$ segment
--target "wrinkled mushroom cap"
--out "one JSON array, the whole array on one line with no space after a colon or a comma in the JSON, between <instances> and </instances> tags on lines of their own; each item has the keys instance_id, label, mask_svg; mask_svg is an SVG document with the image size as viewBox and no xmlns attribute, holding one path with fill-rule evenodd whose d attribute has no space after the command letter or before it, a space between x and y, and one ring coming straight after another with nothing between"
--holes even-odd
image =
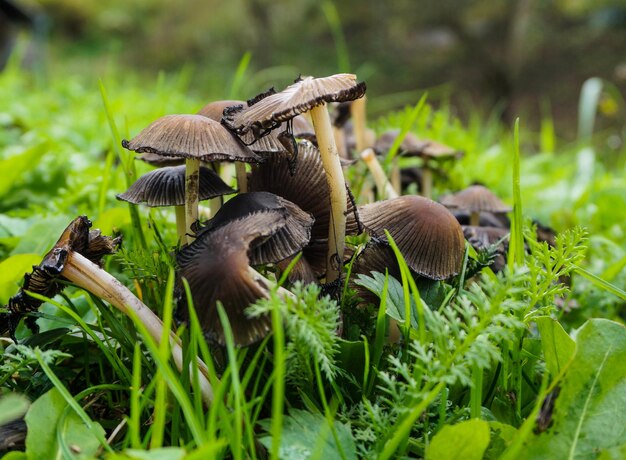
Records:
<instances>
[{"instance_id":1,"label":"wrinkled mushroom cap","mask_svg":"<svg viewBox=\"0 0 626 460\"><path fill-rule=\"evenodd\" d=\"M117 195L117 199L136 204L144 204L151 207L168 206L183 206L185 202L185 166L173 166L154 170L140 177L136 182L132 184L126 192ZM236 192L230 187L213 171L205 167L200 167L199 182L199 197L200 201Z\"/></svg>"},{"instance_id":2,"label":"wrinkled mushroom cap","mask_svg":"<svg viewBox=\"0 0 626 460\"><path fill-rule=\"evenodd\" d=\"M366 85L362 82L357 82L355 74L338 74L323 78L303 77L279 93L270 91L249 102L249 107L240 110L236 109L224 115L224 123L239 135L252 131L258 137L257 133L262 133L268 130L274 129L281 123L287 121L324 103L349 101L362 97L365 93Z\"/></svg>"},{"instance_id":3,"label":"wrinkled mushroom cap","mask_svg":"<svg viewBox=\"0 0 626 460\"><path fill-rule=\"evenodd\" d=\"M501 201L496 195L487 188L481 185L473 185L465 189L452 195L446 196L441 198L441 203L446 206L454 209L465 210L471 212L481 212L504 213L510 212L512 209Z\"/></svg>"},{"instance_id":4,"label":"wrinkled mushroom cap","mask_svg":"<svg viewBox=\"0 0 626 460\"><path fill-rule=\"evenodd\" d=\"M301 141L298 145L298 164L296 173L292 174L289 165L290 158L288 154L284 153L275 154L267 158L266 162L260 165L254 165L249 176L248 185L250 191L267 191L280 196L294 203L304 211L311 214L315 220L311 232L311 241L303 250L303 257L318 278L325 274L328 239L328 234L330 223L330 195L325 174L318 149L309 142ZM355 235L360 233L360 224L356 208L350 196L348 196L346 234Z\"/></svg>"},{"instance_id":5,"label":"wrinkled mushroom cap","mask_svg":"<svg viewBox=\"0 0 626 460\"><path fill-rule=\"evenodd\" d=\"M210 232L231 222L236 221L255 220L257 214L263 212L273 212L285 219L285 224L269 237L251 244L249 253L250 265L260 265L279 262L295 255L308 243L311 237L311 229L314 220L312 216L293 203L277 195L267 192L251 192L237 195L225 203L212 219L204 223L200 233Z\"/></svg>"},{"instance_id":6,"label":"wrinkled mushroom cap","mask_svg":"<svg viewBox=\"0 0 626 460\"><path fill-rule=\"evenodd\" d=\"M205 161L237 161L254 163L261 162L262 158L247 148L243 144L218 122L206 117L199 115L176 114L162 117L153 122L130 141L123 140L122 144L125 148L140 153L152 153L164 156L197 159Z\"/></svg>"},{"instance_id":7,"label":"wrinkled mushroom cap","mask_svg":"<svg viewBox=\"0 0 626 460\"><path fill-rule=\"evenodd\" d=\"M86 216L79 216L68 225L53 248L44 256L42 261L39 265L33 266L33 271L29 274L25 274L23 286L18 293L9 300L8 308L11 313L24 313L36 310L43 302L30 296L25 291L33 292L51 298L63 291L64 285L57 282L58 277L62 277L62 272L73 252L79 253L95 264L100 265L103 256L114 253L121 239L102 236L99 230L89 230L92 224Z\"/></svg>"},{"instance_id":8,"label":"wrinkled mushroom cap","mask_svg":"<svg viewBox=\"0 0 626 460\"><path fill-rule=\"evenodd\" d=\"M445 279L460 272L464 253L464 241L462 229L452 214L440 204L419 196L401 196L401 197L369 204L359 208L360 217L364 227L370 235L386 240L384 229L388 230L404 257L409 267L418 274L437 280Z\"/></svg>"},{"instance_id":9,"label":"wrinkled mushroom cap","mask_svg":"<svg viewBox=\"0 0 626 460\"><path fill-rule=\"evenodd\" d=\"M208 339L225 344L224 332L216 307L217 301L221 302L228 316L236 344L246 346L263 338L271 330L271 318L267 316L248 318L244 310L257 300L268 296L268 287L250 276L248 252L252 245L273 235L286 224L286 217L275 210L256 212L253 218L235 219L213 230L201 233L195 241L181 250L176 257L180 277L185 278L189 284L194 306L201 326ZM180 290L178 298L178 315L184 322L189 318L184 290Z\"/></svg>"}]
</instances>

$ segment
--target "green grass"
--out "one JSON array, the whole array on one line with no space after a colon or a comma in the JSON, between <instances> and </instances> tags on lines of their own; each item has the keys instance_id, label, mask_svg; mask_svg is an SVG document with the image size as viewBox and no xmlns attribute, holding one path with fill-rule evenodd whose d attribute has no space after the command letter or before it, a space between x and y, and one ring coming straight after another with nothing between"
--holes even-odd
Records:
<instances>
[{"instance_id":1,"label":"green grass","mask_svg":"<svg viewBox=\"0 0 626 460\"><path fill-rule=\"evenodd\" d=\"M46 302L39 311L40 332L33 335L22 326L17 332L19 343L1 341L0 394L20 393L33 402L26 418L29 429L43 438L40 448L72 458L72 447L83 447L90 457L145 458L137 451L150 450L158 458L282 458L388 458L428 456L429 446L446 447L450 459L463 454L452 440L468 426L480 426L489 432L487 444L468 440L468 448L480 458L523 458L527 447L539 455L573 432L581 456L596 448L611 453L626 441L620 433L606 432L603 439L579 437L602 426L586 409L617 408L611 423L623 425L626 406L614 395L624 391L625 369L616 364L608 370L589 355L623 364L623 334L611 321L587 320L601 317L623 323L626 312L626 232L626 156L604 160L601 138L586 128L584 143L566 145L555 136L547 117L540 133L502 125L473 112L466 124L455 118L447 105L435 109L423 98L406 102L407 107L371 122L378 133L391 127L443 142L466 152L462 159L444 166L448 178L435 177L434 198L480 180L514 207L511 264L500 274L476 269L476 253L469 250L460 280L419 288L398 251L401 280L384 274L358 279L381 300L375 305L359 306L352 283L345 283L342 305L319 296L318 287L292 287L297 299L283 302L276 294L253 308L255 314L271 314L274 332L262 342L245 349L235 348L225 312L219 309L227 340L224 349L207 344L193 310L189 325L179 328L189 372L179 372L170 360L167 340L158 346L139 321L114 313L106 303L75 287ZM51 247L66 224L78 214L86 214L104 234L123 233L125 250L106 259L104 267L160 315L166 325L174 324L174 272L170 251L176 241L173 212L129 206L114 199L135 177L150 170L120 148L120 139L130 137L154 119L168 113L193 113L211 99L254 96L241 93L250 56L243 56L230 88L207 95L194 94L181 79L162 76L146 82L129 75L103 78L100 84L66 76L42 83L12 66L0 75L0 133L0 165L4 175L0 190L0 265L0 301L3 305L18 290L24 270ZM536 328L535 319L548 316L556 318L578 347L572 357ZM557 400L551 424L540 435L536 423L544 398L558 386L566 397ZM562 232L554 249L533 240L530 217ZM198 393L198 356L206 363L215 396L208 408ZM586 371L604 390L587 394L577 386ZM544 357L556 354L564 361L564 372L551 376ZM359 183L367 173L359 163L346 173L349 183ZM399 344L387 341L391 318L397 321L402 338ZM597 342L606 335L616 344L613 348ZM558 282L564 276L572 276L571 288ZM332 22L332 3L326 3L327 17ZM480 425L465 425L470 418L483 420ZM556 308L561 298L572 310ZM576 430L570 431L568 417L573 418ZM34 449L34 439L27 439L27 449Z\"/></svg>"}]
</instances>

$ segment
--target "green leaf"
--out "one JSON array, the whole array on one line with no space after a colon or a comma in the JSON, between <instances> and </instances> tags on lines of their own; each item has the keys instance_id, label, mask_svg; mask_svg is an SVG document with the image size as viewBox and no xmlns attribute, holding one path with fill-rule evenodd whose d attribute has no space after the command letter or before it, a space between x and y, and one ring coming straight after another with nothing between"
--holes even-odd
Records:
<instances>
[{"instance_id":1,"label":"green leaf","mask_svg":"<svg viewBox=\"0 0 626 460\"><path fill-rule=\"evenodd\" d=\"M9 257L0 263L0 304L4 305L12 295L16 294L19 287L18 284L19 280L22 279L25 273L32 271L32 265L37 264L41 261L41 256L37 254L20 254Z\"/></svg>"},{"instance_id":2,"label":"green leaf","mask_svg":"<svg viewBox=\"0 0 626 460\"><path fill-rule=\"evenodd\" d=\"M61 234L66 227L71 219L65 216L57 216L52 218L43 218L37 221L32 225L28 229L23 235L20 241L10 254L12 255L30 253L36 253L42 255L55 244Z\"/></svg>"},{"instance_id":3,"label":"green leaf","mask_svg":"<svg viewBox=\"0 0 626 460\"><path fill-rule=\"evenodd\" d=\"M475 460L481 460L489 444L490 436L489 424L481 420L473 419L456 424L444 426L433 438L426 452L426 459L439 460L454 459Z\"/></svg>"},{"instance_id":4,"label":"green leaf","mask_svg":"<svg viewBox=\"0 0 626 460\"><path fill-rule=\"evenodd\" d=\"M343 458L347 460L357 458L354 440L349 426L337 421L333 421L340 447L338 447L325 418L321 415L302 410L292 409L289 416L284 418L284 422L279 452L279 459L307 459L311 458L326 459L336 459ZM268 436L261 438L261 442L269 449L272 445L272 438ZM269 431L271 426L271 420L264 420L259 423L265 430Z\"/></svg>"},{"instance_id":5,"label":"green leaf","mask_svg":"<svg viewBox=\"0 0 626 460\"><path fill-rule=\"evenodd\" d=\"M94 456L100 445L96 434L88 429L76 413L70 409L66 414L67 404L60 392L55 388L43 395L32 404L26 415L25 420L27 425L26 450L28 459L63 458L67 452L64 447L70 446L76 458L88 458ZM105 432L99 424L93 423L103 437Z\"/></svg>"},{"instance_id":6,"label":"green leaf","mask_svg":"<svg viewBox=\"0 0 626 460\"><path fill-rule=\"evenodd\" d=\"M46 151L46 144L40 144L26 150L19 154L0 160L0 171L2 171L2 181L0 181L0 197L10 193L15 185L23 176L25 172L37 166L40 159Z\"/></svg>"},{"instance_id":7,"label":"green leaf","mask_svg":"<svg viewBox=\"0 0 626 460\"><path fill-rule=\"evenodd\" d=\"M489 447L485 453L484 460L496 459L500 457L500 456L511 443L517 433L517 429L510 425L504 423L493 421L489 421L489 426L491 430L491 437Z\"/></svg>"},{"instance_id":8,"label":"green leaf","mask_svg":"<svg viewBox=\"0 0 626 460\"><path fill-rule=\"evenodd\" d=\"M548 370L553 378L557 377L569 364L575 353L576 349L576 345L574 341L565 331L559 322L549 317L539 317L535 319L542 340L541 341L544 357Z\"/></svg>"},{"instance_id":9,"label":"green leaf","mask_svg":"<svg viewBox=\"0 0 626 460\"><path fill-rule=\"evenodd\" d=\"M30 404L29 400L25 396L18 394L12 394L14 393L3 396L0 400L0 426L6 424L19 418L25 414Z\"/></svg>"},{"instance_id":10,"label":"green leaf","mask_svg":"<svg viewBox=\"0 0 626 460\"><path fill-rule=\"evenodd\" d=\"M552 426L546 431L531 438L523 452L523 458L557 458L561 459L594 458L600 449L612 449L626 443L626 351L626 329L623 325L604 319L590 319L578 331L576 338L577 349L572 362L562 381L560 393L556 401L552 417Z\"/></svg>"},{"instance_id":11,"label":"green leaf","mask_svg":"<svg viewBox=\"0 0 626 460\"><path fill-rule=\"evenodd\" d=\"M25 452L17 451L11 451L2 457L2 460L27 460L27 456Z\"/></svg>"}]
</instances>

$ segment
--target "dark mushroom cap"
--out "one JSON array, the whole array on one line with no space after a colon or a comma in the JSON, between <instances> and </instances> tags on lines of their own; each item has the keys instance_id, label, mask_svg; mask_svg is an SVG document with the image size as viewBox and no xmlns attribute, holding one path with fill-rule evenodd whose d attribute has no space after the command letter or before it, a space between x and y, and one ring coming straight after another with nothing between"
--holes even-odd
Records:
<instances>
[{"instance_id":1,"label":"dark mushroom cap","mask_svg":"<svg viewBox=\"0 0 626 460\"><path fill-rule=\"evenodd\" d=\"M477 251L484 251L490 249L493 251L492 255L493 259L489 267L496 273L502 270L506 265L508 249L509 245L508 238L510 232L509 229L498 227L468 226L463 226L464 235L469 244ZM492 246L499 243L497 247Z\"/></svg>"},{"instance_id":2,"label":"dark mushroom cap","mask_svg":"<svg viewBox=\"0 0 626 460\"><path fill-rule=\"evenodd\" d=\"M163 156L155 153L145 152L137 156L136 159L144 162L156 167L176 166L185 164L185 157L167 156Z\"/></svg>"},{"instance_id":3,"label":"dark mushroom cap","mask_svg":"<svg viewBox=\"0 0 626 460\"><path fill-rule=\"evenodd\" d=\"M241 109L235 109L225 114L223 122L231 129L241 135L251 131L258 137L268 130L275 129L280 123L290 120L296 116L324 103L349 101L362 97L365 93L366 87L364 82L357 82L355 74L338 74L323 78L303 77L279 93L271 91L261 95L249 102L249 107Z\"/></svg>"},{"instance_id":4,"label":"dark mushroom cap","mask_svg":"<svg viewBox=\"0 0 626 460\"><path fill-rule=\"evenodd\" d=\"M185 202L185 166L173 166L154 170L140 177L136 182L132 184L126 192L117 195L117 199L136 204L144 204L151 207L166 206L183 206ZM199 196L200 201L227 194L235 193L235 190L230 187L213 171L205 167L200 167Z\"/></svg>"},{"instance_id":5,"label":"dark mushroom cap","mask_svg":"<svg viewBox=\"0 0 626 460\"><path fill-rule=\"evenodd\" d=\"M312 216L293 203L277 195L266 192L252 192L237 195L225 203L212 219L204 223L199 233L211 232L231 222L249 219L254 220L258 213L271 211L285 218L285 225L275 231L271 236L264 240L259 240L250 246L249 256L251 265L260 265L279 262L298 253L309 241L311 237L311 229L314 220Z\"/></svg>"},{"instance_id":6,"label":"dark mushroom cap","mask_svg":"<svg viewBox=\"0 0 626 460\"><path fill-rule=\"evenodd\" d=\"M279 153L268 157L265 163L253 166L248 181L249 191L268 191L285 198L313 216L315 221L311 230L311 241L303 250L303 257L318 277L323 276L325 272L328 241L328 234L330 223L330 195L325 174L318 149L309 142L301 141L298 145L298 166L295 174L291 174L290 163L290 156L286 153ZM360 225L356 208L348 193L346 234L355 235L360 233Z\"/></svg>"},{"instance_id":7,"label":"dark mushroom cap","mask_svg":"<svg viewBox=\"0 0 626 460\"><path fill-rule=\"evenodd\" d=\"M506 213L511 211L512 209L501 201L496 195L487 188L481 185L473 185L465 189L452 195L449 195L441 198L441 203L446 206L454 209L465 210L471 212L479 212Z\"/></svg>"},{"instance_id":8,"label":"dark mushroom cap","mask_svg":"<svg viewBox=\"0 0 626 460\"><path fill-rule=\"evenodd\" d=\"M153 122L130 141L125 140L121 143L125 148L140 153L152 153L164 156L198 159L205 161L237 161L253 163L261 162L262 158L247 148L243 144L218 122L201 115L192 115L179 114L164 116Z\"/></svg>"},{"instance_id":9,"label":"dark mushroom cap","mask_svg":"<svg viewBox=\"0 0 626 460\"><path fill-rule=\"evenodd\" d=\"M43 302L28 295L25 291L33 292L50 298L55 296L63 290L64 286L56 281L62 276L62 272L73 251L79 253L95 264L100 265L102 256L114 253L121 239L102 236L99 230L89 230L92 224L86 216L79 216L70 223L52 249L44 256L42 261L39 265L33 266L33 271L29 274L25 274L23 286L18 293L9 300L8 307L9 311L14 314L21 314L38 309Z\"/></svg>"},{"instance_id":10,"label":"dark mushroom cap","mask_svg":"<svg viewBox=\"0 0 626 460\"><path fill-rule=\"evenodd\" d=\"M271 330L271 317L248 318L245 313L245 309L257 300L267 296L268 288L250 275L248 254L250 247L274 234L286 224L286 217L277 210L268 210L255 213L254 218L235 219L213 230L201 233L195 241L181 250L176 257L179 275L187 280L201 327L208 338L221 344L225 343L224 333L216 307L217 301L221 302L228 316L236 344L246 346L263 338ZM178 316L185 322L189 318L186 298L182 289L178 295Z\"/></svg>"},{"instance_id":11,"label":"dark mushroom cap","mask_svg":"<svg viewBox=\"0 0 626 460\"><path fill-rule=\"evenodd\" d=\"M360 207L359 212L364 227L370 235L386 240L384 229L388 230L404 257L409 267L418 274L436 280L442 280L458 273L461 268L464 251L464 241L462 229L452 214L442 205L420 196L403 196L396 198L378 202Z\"/></svg>"}]
</instances>

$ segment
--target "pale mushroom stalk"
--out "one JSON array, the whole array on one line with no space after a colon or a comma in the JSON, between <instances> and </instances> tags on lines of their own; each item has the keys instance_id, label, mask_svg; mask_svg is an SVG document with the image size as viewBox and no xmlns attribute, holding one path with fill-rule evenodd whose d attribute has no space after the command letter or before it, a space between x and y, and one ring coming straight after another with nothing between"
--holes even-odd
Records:
<instances>
[{"instance_id":1,"label":"pale mushroom stalk","mask_svg":"<svg viewBox=\"0 0 626 460\"><path fill-rule=\"evenodd\" d=\"M364 95L363 97L352 101L350 107L351 116L353 120L354 131L356 142L356 150L360 152L367 148L366 121L366 98Z\"/></svg>"},{"instance_id":2,"label":"pale mushroom stalk","mask_svg":"<svg viewBox=\"0 0 626 460\"><path fill-rule=\"evenodd\" d=\"M176 219L177 233L178 239L180 244L186 244L186 225L185 210L185 206L175 206L175 213Z\"/></svg>"},{"instance_id":3,"label":"pale mushroom stalk","mask_svg":"<svg viewBox=\"0 0 626 460\"><path fill-rule=\"evenodd\" d=\"M395 190L402 190L401 178L401 174L398 155L396 155L392 161L391 178L391 184Z\"/></svg>"},{"instance_id":4,"label":"pale mushroom stalk","mask_svg":"<svg viewBox=\"0 0 626 460\"><path fill-rule=\"evenodd\" d=\"M311 109L310 113L319 147L321 158L330 192L331 210L328 243L326 283L339 279L345 244L346 215L347 209L347 195L344 177L336 144L334 138L331 121L326 106L322 104Z\"/></svg>"},{"instance_id":5,"label":"pale mushroom stalk","mask_svg":"<svg viewBox=\"0 0 626 460\"><path fill-rule=\"evenodd\" d=\"M199 185L199 176L200 160L198 159L186 158L185 165L186 165L185 184L185 229L187 244L190 244L195 238L193 237L192 224L198 220Z\"/></svg>"},{"instance_id":6,"label":"pale mushroom stalk","mask_svg":"<svg viewBox=\"0 0 626 460\"><path fill-rule=\"evenodd\" d=\"M163 325L160 319L122 284L117 279L77 252L70 251L61 275L75 284L105 300L129 317L131 310L144 325L152 337L157 343L161 342L163 331ZM200 389L204 402L211 405L213 398L213 390L208 378L208 371L205 363L198 359ZM170 346L173 359L179 371L183 371L183 353L180 340L170 331Z\"/></svg>"},{"instance_id":7,"label":"pale mushroom stalk","mask_svg":"<svg viewBox=\"0 0 626 460\"><path fill-rule=\"evenodd\" d=\"M247 178L245 163L241 162L235 162L235 170L237 183L237 187L240 193L245 193L248 191Z\"/></svg>"},{"instance_id":8,"label":"pale mushroom stalk","mask_svg":"<svg viewBox=\"0 0 626 460\"><path fill-rule=\"evenodd\" d=\"M376 157L374 150L369 147L361 152L361 157L365 162L373 177L382 199L388 198L389 199L398 197L398 194L387 178L381 166Z\"/></svg>"},{"instance_id":9,"label":"pale mushroom stalk","mask_svg":"<svg viewBox=\"0 0 626 460\"><path fill-rule=\"evenodd\" d=\"M427 198L432 199L432 192L433 174L432 170L425 161L422 170L422 186L421 195Z\"/></svg>"},{"instance_id":10,"label":"pale mushroom stalk","mask_svg":"<svg viewBox=\"0 0 626 460\"><path fill-rule=\"evenodd\" d=\"M288 298L295 300L296 298L295 294L281 286L277 286L277 283L265 277L252 267L248 267L248 272L251 277L256 281L264 285L269 290L275 288L277 293L280 298L284 300Z\"/></svg>"},{"instance_id":11,"label":"pale mushroom stalk","mask_svg":"<svg viewBox=\"0 0 626 460\"><path fill-rule=\"evenodd\" d=\"M479 227L480 225L480 211L471 211L470 216L470 226Z\"/></svg>"}]
</instances>

